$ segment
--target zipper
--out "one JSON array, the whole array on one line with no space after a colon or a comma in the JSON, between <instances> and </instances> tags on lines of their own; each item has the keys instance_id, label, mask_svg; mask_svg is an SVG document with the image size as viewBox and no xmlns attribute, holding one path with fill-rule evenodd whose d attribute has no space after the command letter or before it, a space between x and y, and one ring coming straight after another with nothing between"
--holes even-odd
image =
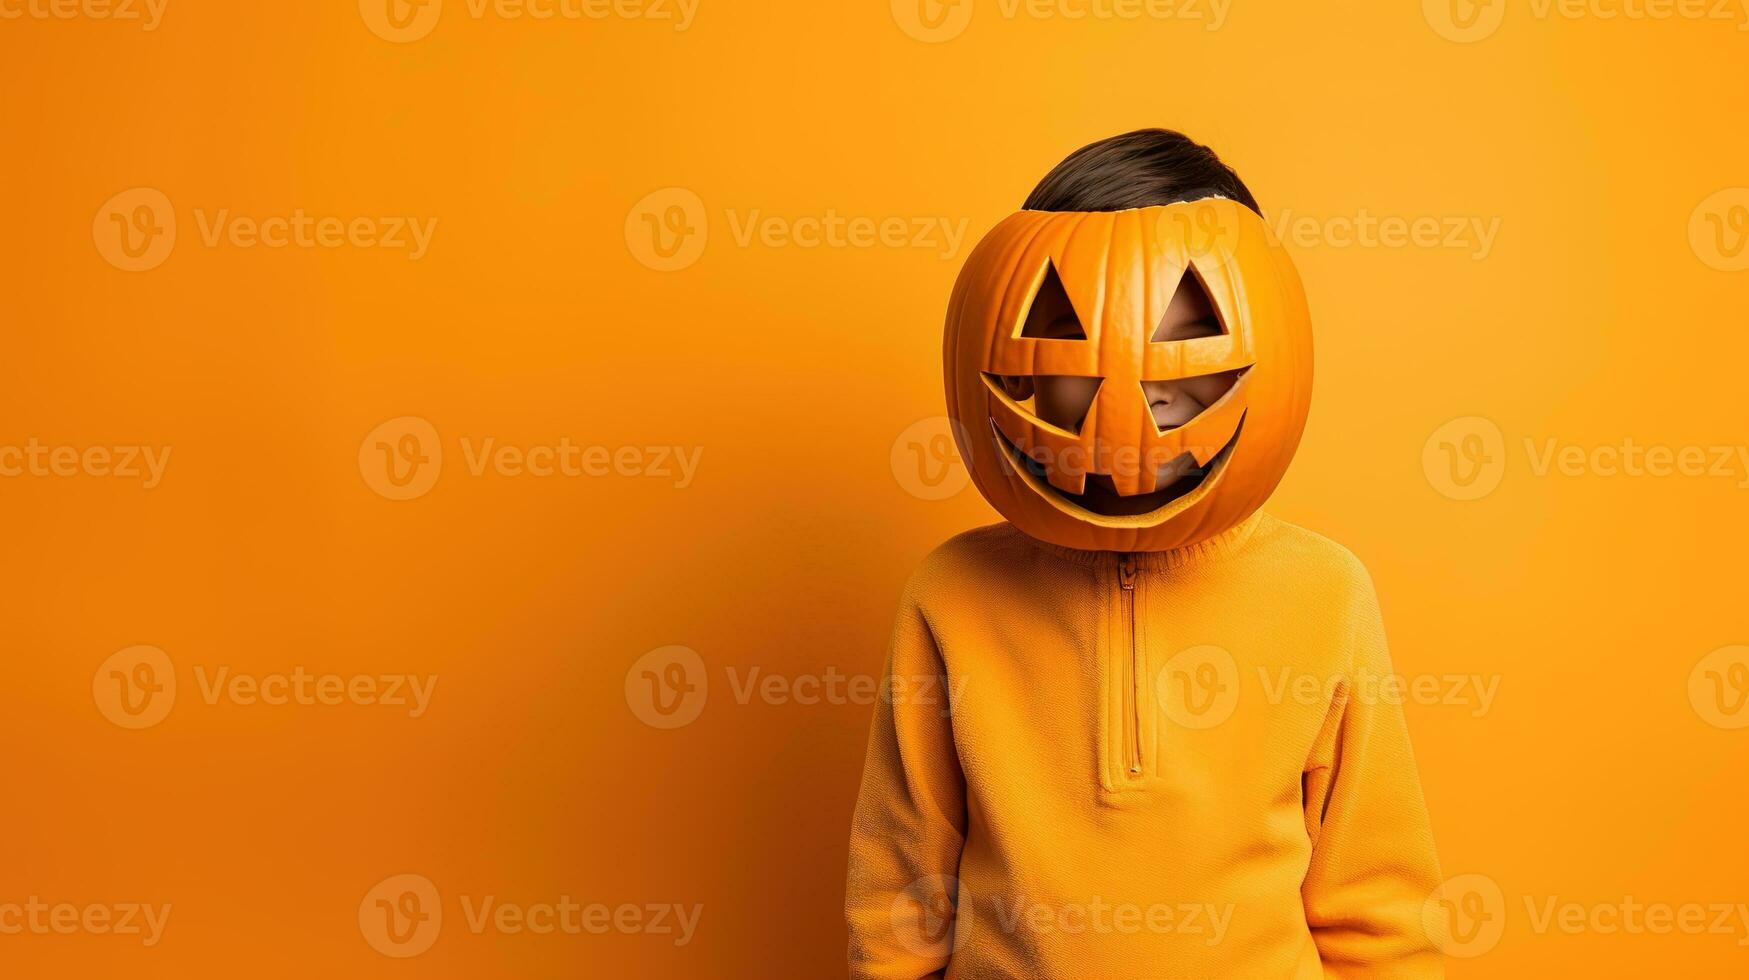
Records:
<instances>
[{"instance_id":1,"label":"zipper","mask_svg":"<svg viewBox=\"0 0 1749 980\"><path fill-rule=\"evenodd\" d=\"M1124 735L1127 769L1130 777L1138 777L1142 774L1141 717L1141 675L1137 637L1136 596L1137 572L1135 555L1127 553L1121 556L1118 569L1120 590L1127 638L1127 655L1124 660Z\"/></svg>"}]
</instances>

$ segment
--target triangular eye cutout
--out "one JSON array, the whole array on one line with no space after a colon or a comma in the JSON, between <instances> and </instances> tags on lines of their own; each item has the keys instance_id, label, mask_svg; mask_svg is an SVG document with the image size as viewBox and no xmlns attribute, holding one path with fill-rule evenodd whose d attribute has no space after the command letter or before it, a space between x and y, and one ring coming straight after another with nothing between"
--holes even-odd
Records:
<instances>
[{"instance_id":1,"label":"triangular eye cutout","mask_svg":"<svg viewBox=\"0 0 1749 980\"><path fill-rule=\"evenodd\" d=\"M1048 339L1086 340L1087 336L1053 264L1047 263L1043 279L1036 293L1024 324L1018 336L1024 338Z\"/></svg>"},{"instance_id":2,"label":"triangular eye cutout","mask_svg":"<svg viewBox=\"0 0 1749 980\"><path fill-rule=\"evenodd\" d=\"M1179 341L1223 334L1228 331L1199 276L1193 268L1187 268L1167 310L1149 342Z\"/></svg>"}]
</instances>

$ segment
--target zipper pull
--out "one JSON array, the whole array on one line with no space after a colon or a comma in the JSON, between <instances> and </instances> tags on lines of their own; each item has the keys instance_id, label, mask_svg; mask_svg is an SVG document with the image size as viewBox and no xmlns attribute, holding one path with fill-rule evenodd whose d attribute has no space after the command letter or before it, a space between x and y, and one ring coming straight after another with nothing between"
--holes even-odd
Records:
<instances>
[{"instance_id":1,"label":"zipper pull","mask_svg":"<svg viewBox=\"0 0 1749 980\"><path fill-rule=\"evenodd\" d=\"M1135 556L1131 554L1124 554L1120 560L1119 569L1120 587L1126 591L1132 591L1135 586L1136 567Z\"/></svg>"}]
</instances>

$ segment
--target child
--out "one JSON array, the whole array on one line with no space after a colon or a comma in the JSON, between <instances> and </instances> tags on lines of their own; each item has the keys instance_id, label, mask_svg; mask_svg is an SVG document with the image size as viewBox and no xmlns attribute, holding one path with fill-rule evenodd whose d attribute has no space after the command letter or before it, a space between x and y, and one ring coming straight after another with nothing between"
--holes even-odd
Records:
<instances>
[{"instance_id":1,"label":"child","mask_svg":"<svg viewBox=\"0 0 1749 980\"><path fill-rule=\"evenodd\" d=\"M974 482L1009 522L958 535L931 554L907 585L890 648L892 691L876 711L852 833L847 898L852 978L1187 978L1439 978L1444 972L1421 916L1441 877L1402 715L1377 684L1391 672L1374 591L1364 567L1343 547L1257 511L1285 471L1304 425L1311 375L1310 327L1298 278L1245 185L1209 150L1174 132L1148 129L1095 143L1068 157L970 255L950 301L945 348L949 409ZM906 690L954 691L950 709Z\"/></svg>"}]
</instances>

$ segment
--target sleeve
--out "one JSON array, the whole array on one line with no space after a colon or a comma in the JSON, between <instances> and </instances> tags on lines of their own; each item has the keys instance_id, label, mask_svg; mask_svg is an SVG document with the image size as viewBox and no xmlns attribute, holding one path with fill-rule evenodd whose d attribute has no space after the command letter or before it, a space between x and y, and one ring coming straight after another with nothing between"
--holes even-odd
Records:
<instances>
[{"instance_id":1,"label":"sleeve","mask_svg":"<svg viewBox=\"0 0 1749 980\"><path fill-rule=\"evenodd\" d=\"M1445 976L1442 958L1423 924L1423 906L1441 881L1430 825L1396 687L1385 683L1392 673L1376 597L1364 572L1353 622L1350 669L1341 682L1304 774L1305 821L1313 849L1302 892L1308 923L1327 975L1334 980L1436 980Z\"/></svg>"},{"instance_id":2,"label":"sleeve","mask_svg":"<svg viewBox=\"0 0 1749 980\"><path fill-rule=\"evenodd\" d=\"M849 932L849 974L852 980L915 980L943 977L952 948L957 874L966 828L965 785L953 739L945 666L932 633L916 603L907 594L892 635L886 673L877 702L851 834L845 911ZM934 691L936 696L916 696L918 691Z\"/></svg>"}]
</instances>

